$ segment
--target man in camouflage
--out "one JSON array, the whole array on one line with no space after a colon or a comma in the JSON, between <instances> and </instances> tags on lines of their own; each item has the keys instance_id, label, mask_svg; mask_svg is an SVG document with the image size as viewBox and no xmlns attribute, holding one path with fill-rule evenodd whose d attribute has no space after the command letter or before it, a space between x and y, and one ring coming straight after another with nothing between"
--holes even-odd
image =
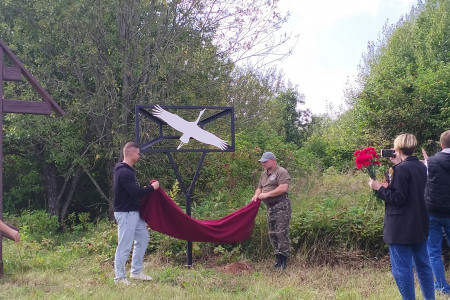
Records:
<instances>
[{"instance_id":1,"label":"man in camouflage","mask_svg":"<svg viewBox=\"0 0 450 300\"><path fill-rule=\"evenodd\" d=\"M287 171L283 168L277 165L276 158L274 154L270 152L265 152L259 161L265 169L261 175L259 183L252 200L253 201L260 199L265 203L267 208L268 228L269 237L275 253L276 259L275 268L280 270L287 268L287 259L289 255L290 246L289 235L289 224L291 217L291 205L288 196L288 192L290 177Z\"/></svg>"}]
</instances>

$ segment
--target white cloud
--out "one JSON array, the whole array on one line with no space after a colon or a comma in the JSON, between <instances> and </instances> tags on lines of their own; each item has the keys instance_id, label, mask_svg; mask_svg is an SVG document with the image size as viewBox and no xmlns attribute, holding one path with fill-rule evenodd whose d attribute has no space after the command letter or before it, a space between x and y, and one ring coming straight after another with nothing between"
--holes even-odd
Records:
<instances>
[{"instance_id":1,"label":"white cloud","mask_svg":"<svg viewBox=\"0 0 450 300\"><path fill-rule=\"evenodd\" d=\"M280 9L291 12L291 17L284 29L300 36L297 46L292 56L277 66L283 69L286 78L299 86L299 91L305 94L307 106L311 108L314 113L326 113L326 101L333 103L336 109L343 102L343 90L348 77L356 76L358 65L369 41L377 40L378 36L388 18L391 24L410 11L412 5L416 4L416 0L343 0L339 1L331 0L317 0L313 1L293 0L281 0Z\"/></svg>"}]
</instances>

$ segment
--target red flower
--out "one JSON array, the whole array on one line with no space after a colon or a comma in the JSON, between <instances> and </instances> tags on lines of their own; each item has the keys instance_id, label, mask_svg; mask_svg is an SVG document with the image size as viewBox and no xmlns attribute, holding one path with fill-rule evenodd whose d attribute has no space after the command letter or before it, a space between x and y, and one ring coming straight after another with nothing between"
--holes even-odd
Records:
<instances>
[{"instance_id":1,"label":"red flower","mask_svg":"<svg viewBox=\"0 0 450 300\"><path fill-rule=\"evenodd\" d=\"M379 157L376 151L373 147L368 147L362 150L357 150L354 152L356 168L360 170L363 166L366 167L370 177L373 179L376 179L376 175L375 166L380 164L381 163L377 160Z\"/></svg>"}]
</instances>

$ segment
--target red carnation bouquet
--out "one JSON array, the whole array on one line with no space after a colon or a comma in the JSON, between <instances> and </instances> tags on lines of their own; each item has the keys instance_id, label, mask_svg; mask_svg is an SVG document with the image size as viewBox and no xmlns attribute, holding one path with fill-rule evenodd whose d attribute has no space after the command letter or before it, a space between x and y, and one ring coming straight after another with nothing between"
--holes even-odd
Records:
<instances>
[{"instance_id":1,"label":"red carnation bouquet","mask_svg":"<svg viewBox=\"0 0 450 300\"><path fill-rule=\"evenodd\" d=\"M362 169L363 167L367 168L367 171L370 177L374 180L376 180L376 173L375 166L380 165L380 162L376 159L380 158L373 147L368 147L362 150L357 150L354 152L356 167L358 169Z\"/></svg>"}]
</instances>

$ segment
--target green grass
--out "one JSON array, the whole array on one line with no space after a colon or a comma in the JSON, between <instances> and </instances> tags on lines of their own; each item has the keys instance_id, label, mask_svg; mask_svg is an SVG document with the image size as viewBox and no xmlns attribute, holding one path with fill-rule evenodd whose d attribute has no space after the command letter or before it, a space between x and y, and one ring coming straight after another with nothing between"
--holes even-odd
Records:
<instances>
[{"instance_id":1,"label":"green grass","mask_svg":"<svg viewBox=\"0 0 450 300\"><path fill-rule=\"evenodd\" d=\"M221 271L212 259L206 262L194 261L194 267L190 268L171 262L167 263L165 259L155 254L145 256L144 269L155 279L151 282L137 282L132 286L116 286L113 282L113 263L111 259L105 260L103 256L94 255L81 258L65 259L63 263L27 267L20 263L21 257L14 253L21 253L20 244L5 243L6 252L3 257L7 262L5 266L5 277L1 280L0 299L253 299L401 299L386 261L375 264L369 261L352 259L344 260L334 266L311 266L299 257L291 259L288 269L283 272L272 271L272 260L265 260L256 262L244 261L251 269L249 273L232 274ZM422 299L418 285L416 288L418 299ZM16 264L16 268L10 268L11 264ZM445 299L441 295L436 299Z\"/></svg>"}]
</instances>

